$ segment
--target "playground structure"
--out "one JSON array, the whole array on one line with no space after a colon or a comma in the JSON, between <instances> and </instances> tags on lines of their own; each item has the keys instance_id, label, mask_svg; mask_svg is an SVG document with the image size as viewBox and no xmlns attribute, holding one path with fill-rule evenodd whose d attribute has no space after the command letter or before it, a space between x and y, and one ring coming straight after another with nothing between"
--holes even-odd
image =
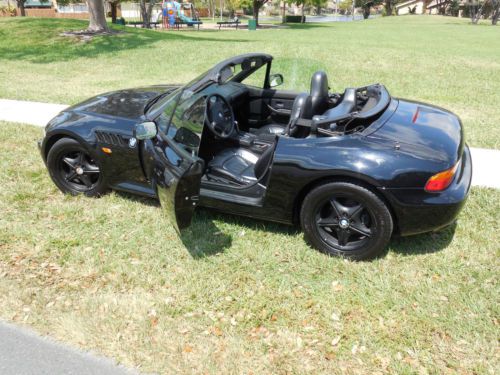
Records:
<instances>
[{"instance_id":1,"label":"playground structure","mask_svg":"<svg viewBox=\"0 0 500 375\"><path fill-rule=\"evenodd\" d=\"M162 7L163 27L174 27L179 28L183 24L190 26L197 26L199 27L202 23L199 18L198 14L194 6L194 4L187 2L180 3L176 1L165 1L162 3Z\"/></svg>"}]
</instances>

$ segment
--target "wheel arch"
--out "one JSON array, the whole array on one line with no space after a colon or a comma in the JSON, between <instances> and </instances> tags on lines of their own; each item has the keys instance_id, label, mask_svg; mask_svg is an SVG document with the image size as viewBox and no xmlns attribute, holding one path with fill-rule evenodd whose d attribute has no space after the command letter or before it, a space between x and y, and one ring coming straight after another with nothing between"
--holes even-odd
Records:
<instances>
[{"instance_id":1,"label":"wheel arch","mask_svg":"<svg viewBox=\"0 0 500 375\"><path fill-rule=\"evenodd\" d=\"M59 132L50 135L45 141L43 152L43 157L45 161L46 161L51 148L53 147L55 143L61 139L66 138L72 139L80 143L84 147L92 154L95 154L95 152L82 137L74 133L70 132Z\"/></svg>"},{"instance_id":2,"label":"wheel arch","mask_svg":"<svg viewBox=\"0 0 500 375\"><path fill-rule=\"evenodd\" d=\"M295 197L293 209L293 223L297 225L300 221L300 213L303 202L308 193L317 187L324 184L334 182L344 182L357 184L369 190L382 200L389 210L393 221L393 233L398 233L399 229L396 215L390 200L382 190L377 188L376 184L367 176L359 177L355 177L347 175L336 174L334 175L326 176L313 180L303 187Z\"/></svg>"}]
</instances>

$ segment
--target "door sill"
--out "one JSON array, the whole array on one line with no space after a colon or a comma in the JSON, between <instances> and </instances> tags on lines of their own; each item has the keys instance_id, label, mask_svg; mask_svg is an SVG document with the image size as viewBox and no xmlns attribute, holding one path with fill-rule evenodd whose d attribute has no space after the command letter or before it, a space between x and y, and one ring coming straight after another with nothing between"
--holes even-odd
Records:
<instances>
[{"instance_id":1,"label":"door sill","mask_svg":"<svg viewBox=\"0 0 500 375\"><path fill-rule=\"evenodd\" d=\"M201 187L200 194L202 198L204 197L243 205L258 207L262 207L263 203L263 197L247 197L235 194L208 189Z\"/></svg>"}]
</instances>

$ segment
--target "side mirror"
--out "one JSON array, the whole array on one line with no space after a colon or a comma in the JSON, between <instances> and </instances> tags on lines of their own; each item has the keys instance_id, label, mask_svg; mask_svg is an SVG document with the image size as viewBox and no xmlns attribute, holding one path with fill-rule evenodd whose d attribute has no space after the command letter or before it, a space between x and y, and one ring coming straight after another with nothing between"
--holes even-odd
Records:
<instances>
[{"instance_id":1,"label":"side mirror","mask_svg":"<svg viewBox=\"0 0 500 375\"><path fill-rule=\"evenodd\" d=\"M144 140L154 138L157 134L157 127L155 123L153 122L144 122L135 125L134 133L134 137L139 140Z\"/></svg>"},{"instance_id":2,"label":"side mirror","mask_svg":"<svg viewBox=\"0 0 500 375\"><path fill-rule=\"evenodd\" d=\"M270 87L276 87L282 85L284 81L283 75L281 74L273 74L269 76Z\"/></svg>"}]
</instances>

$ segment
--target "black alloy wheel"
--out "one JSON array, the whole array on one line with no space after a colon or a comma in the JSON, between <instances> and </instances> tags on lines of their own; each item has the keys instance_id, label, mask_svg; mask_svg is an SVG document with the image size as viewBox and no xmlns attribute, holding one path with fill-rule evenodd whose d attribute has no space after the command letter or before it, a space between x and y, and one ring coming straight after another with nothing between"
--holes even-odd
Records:
<instances>
[{"instance_id":1,"label":"black alloy wheel","mask_svg":"<svg viewBox=\"0 0 500 375\"><path fill-rule=\"evenodd\" d=\"M67 138L63 138L55 143L50 150L47 158L47 162L50 174L54 182L62 192L74 195L83 194L90 196L99 196L106 190L101 170L97 162L80 143L75 140Z\"/></svg>"},{"instance_id":2,"label":"black alloy wheel","mask_svg":"<svg viewBox=\"0 0 500 375\"><path fill-rule=\"evenodd\" d=\"M340 256L355 260L371 259L381 253L387 245L392 234L393 226L392 217L385 203L375 194L370 190L357 184L345 182L332 182L318 187L311 191L304 200L301 211L301 221L306 237L313 246L331 255Z\"/></svg>"}]
</instances>

